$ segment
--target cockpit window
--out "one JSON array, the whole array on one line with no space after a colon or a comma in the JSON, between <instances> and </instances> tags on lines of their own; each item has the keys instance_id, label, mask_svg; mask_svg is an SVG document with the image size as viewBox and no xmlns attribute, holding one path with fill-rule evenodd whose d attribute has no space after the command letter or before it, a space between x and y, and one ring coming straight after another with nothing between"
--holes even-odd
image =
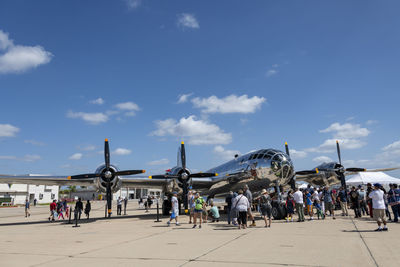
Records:
<instances>
[{"instance_id":1,"label":"cockpit window","mask_svg":"<svg viewBox=\"0 0 400 267\"><path fill-rule=\"evenodd\" d=\"M263 157L264 155L263 154L259 154L257 158L258 159L264 158Z\"/></svg>"}]
</instances>

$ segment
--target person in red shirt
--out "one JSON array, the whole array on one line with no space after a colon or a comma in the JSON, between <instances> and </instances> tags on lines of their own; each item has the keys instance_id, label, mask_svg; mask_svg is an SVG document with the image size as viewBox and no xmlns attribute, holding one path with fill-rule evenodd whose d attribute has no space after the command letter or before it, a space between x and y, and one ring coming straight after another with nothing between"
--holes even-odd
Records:
<instances>
[{"instance_id":1,"label":"person in red shirt","mask_svg":"<svg viewBox=\"0 0 400 267\"><path fill-rule=\"evenodd\" d=\"M55 221L55 213L57 208L56 201L57 200L53 200L53 201L50 205L50 217L48 218L50 222L51 221Z\"/></svg>"}]
</instances>

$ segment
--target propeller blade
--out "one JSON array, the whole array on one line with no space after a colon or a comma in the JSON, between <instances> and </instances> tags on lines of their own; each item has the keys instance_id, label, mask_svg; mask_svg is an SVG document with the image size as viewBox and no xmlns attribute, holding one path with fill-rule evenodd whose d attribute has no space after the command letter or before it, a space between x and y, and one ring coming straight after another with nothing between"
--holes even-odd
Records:
<instances>
[{"instance_id":1,"label":"propeller blade","mask_svg":"<svg viewBox=\"0 0 400 267\"><path fill-rule=\"evenodd\" d=\"M105 139L105 143L104 150L105 161L106 169L109 170L110 164L110 155L109 146L108 139Z\"/></svg>"},{"instance_id":2,"label":"propeller blade","mask_svg":"<svg viewBox=\"0 0 400 267\"><path fill-rule=\"evenodd\" d=\"M195 174L190 174L190 177L196 177L200 178L211 177L218 176L218 173L193 173Z\"/></svg>"},{"instance_id":3,"label":"propeller blade","mask_svg":"<svg viewBox=\"0 0 400 267\"><path fill-rule=\"evenodd\" d=\"M337 152L339 160L339 164L342 165L341 160L341 154L340 149L339 142L337 139L336 144L337 148Z\"/></svg>"},{"instance_id":4,"label":"propeller blade","mask_svg":"<svg viewBox=\"0 0 400 267\"><path fill-rule=\"evenodd\" d=\"M181 159L182 167L185 171L186 169L186 161L185 146L183 140L181 143Z\"/></svg>"},{"instance_id":5,"label":"propeller blade","mask_svg":"<svg viewBox=\"0 0 400 267\"><path fill-rule=\"evenodd\" d=\"M288 144L286 141L285 144L286 154L290 157L289 149Z\"/></svg>"},{"instance_id":6,"label":"propeller blade","mask_svg":"<svg viewBox=\"0 0 400 267\"><path fill-rule=\"evenodd\" d=\"M73 180L84 179L99 177L101 176L101 173L92 173L90 174L84 174L69 176L68 178Z\"/></svg>"},{"instance_id":7,"label":"propeller blade","mask_svg":"<svg viewBox=\"0 0 400 267\"><path fill-rule=\"evenodd\" d=\"M106 195L107 203L108 217L111 217L112 209L112 198L111 185L109 181L107 184Z\"/></svg>"},{"instance_id":8,"label":"propeller blade","mask_svg":"<svg viewBox=\"0 0 400 267\"><path fill-rule=\"evenodd\" d=\"M149 176L149 179L168 179L175 178L179 178L179 176L173 175L156 175L152 176Z\"/></svg>"},{"instance_id":9,"label":"propeller blade","mask_svg":"<svg viewBox=\"0 0 400 267\"><path fill-rule=\"evenodd\" d=\"M314 169L316 170L309 170L299 171L294 174L298 175L307 175L314 174L318 174L319 172L318 168Z\"/></svg>"},{"instance_id":10,"label":"propeller blade","mask_svg":"<svg viewBox=\"0 0 400 267\"><path fill-rule=\"evenodd\" d=\"M145 170L127 170L123 171L119 171L115 173L116 176L131 175L142 173L145 173Z\"/></svg>"},{"instance_id":11,"label":"propeller blade","mask_svg":"<svg viewBox=\"0 0 400 267\"><path fill-rule=\"evenodd\" d=\"M183 188L183 192L182 199L183 197L184 210L185 214L188 213L188 186L187 179L184 179L183 181L182 190Z\"/></svg>"},{"instance_id":12,"label":"propeller blade","mask_svg":"<svg viewBox=\"0 0 400 267\"><path fill-rule=\"evenodd\" d=\"M349 172L363 172L367 170L364 168L346 168L345 170Z\"/></svg>"}]
</instances>

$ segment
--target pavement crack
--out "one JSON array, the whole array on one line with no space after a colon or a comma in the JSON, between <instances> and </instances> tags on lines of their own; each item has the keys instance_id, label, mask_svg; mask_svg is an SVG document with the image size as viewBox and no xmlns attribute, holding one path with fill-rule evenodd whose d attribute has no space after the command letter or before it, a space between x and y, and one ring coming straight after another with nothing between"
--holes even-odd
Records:
<instances>
[{"instance_id":1,"label":"pavement crack","mask_svg":"<svg viewBox=\"0 0 400 267\"><path fill-rule=\"evenodd\" d=\"M356 224L353 219L352 217L351 220L361 239L367 250L375 265L376 266L378 267L379 266L376 260L367 244L364 238L358 228Z\"/></svg>"}]
</instances>

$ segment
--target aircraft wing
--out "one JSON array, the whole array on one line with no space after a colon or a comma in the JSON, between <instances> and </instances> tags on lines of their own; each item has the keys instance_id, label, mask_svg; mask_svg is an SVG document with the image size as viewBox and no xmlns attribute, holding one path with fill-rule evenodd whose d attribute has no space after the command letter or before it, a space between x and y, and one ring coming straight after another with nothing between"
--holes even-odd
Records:
<instances>
[{"instance_id":1,"label":"aircraft wing","mask_svg":"<svg viewBox=\"0 0 400 267\"><path fill-rule=\"evenodd\" d=\"M72 180L68 179L68 176L44 176L22 175L8 175L0 174L0 183L9 184L20 184L43 185L52 185L67 186L72 185L85 186L89 186L94 184L93 178L76 180Z\"/></svg>"},{"instance_id":2,"label":"aircraft wing","mask_svg":"<svg viewBox=\"0 0 400 267\"><path fill-rule=\"evenodd\" d=\"M132 186L132 187L153 188L162 188L167 185L172 181L168 178L164 179L150 179L147 175L146 177L142 177L134 176L136 177L124 176L120 176L120 178L122 182L122 187L128 187Z\"/></svg>"},{"instance_id":3,"label":"aircraft wing","mask_svg":"<svg viewBox=\"0 0 400 267\"><path fill-rule=\"evenodd\" d=\"M394 168L389 168L373 169L366 169L365 172L382 172L395 170L400 169L400 167L396 167ZM355 172L347 171L349 172L345 172L345 176L352 175L354 175L358 173L359 172Z\"/></svg>"}]
</instances>

